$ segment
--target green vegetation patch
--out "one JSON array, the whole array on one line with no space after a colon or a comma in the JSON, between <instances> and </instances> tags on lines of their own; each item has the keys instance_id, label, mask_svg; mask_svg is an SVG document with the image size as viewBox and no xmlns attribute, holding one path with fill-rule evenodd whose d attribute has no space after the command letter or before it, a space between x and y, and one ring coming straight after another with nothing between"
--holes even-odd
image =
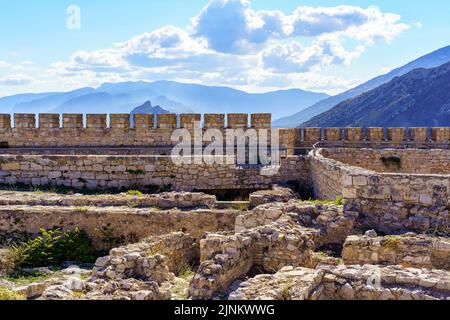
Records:
<instances>
[{"instance_id":1,"label":"green vegetation patch","mask_svg":"<svg viewBox=\"0 0 450 320\"><path fill-rule=\"evenodd\" d=\"M0 301L4 301L21 300L26 300L26 297L22 294L16 293L7 288L3 287L0 287Z\"/></svg>"},{"instance_id":2,"label":"green vegetation patch","mask_svg":"<svg viewBox=\"0 0 450 320\"><path fill-rule=\"evenodd\" d=\"M27 241L12 245L11 250L15 260L17 267L27 267L31 268L49 266L57 266L66 261L72 261L82 263L93 263L98 256L98 252L93 247L91 240L85 232L77 228L69 231L63 231L59 229L47 230L41 229L40 234L36 237Z\"/></svg>"},{"instance_id":3,"label":"green vegetation patch","mask_svg":"<svg viewBox=\"0 0 450 320\"><path fill-rule=\"evenodd\" d=\"M382 242L382 246L383 248L395 250L400 246L401 242L401 238L397 236L390 236Z\"/></svg>"},{"instance_id":4,"label":"green vegetation patch","mask_svg":"<svg viewBox=\"0 0 450 320\"><path fill-rule=\"evenodd\" d=\"M305 202L309 202L314 203L316 204L329 205L335 205L340 206L344 204L344 199L341 195L334 200L316 200L310 199Z\"/></svg>"}]
</instances>

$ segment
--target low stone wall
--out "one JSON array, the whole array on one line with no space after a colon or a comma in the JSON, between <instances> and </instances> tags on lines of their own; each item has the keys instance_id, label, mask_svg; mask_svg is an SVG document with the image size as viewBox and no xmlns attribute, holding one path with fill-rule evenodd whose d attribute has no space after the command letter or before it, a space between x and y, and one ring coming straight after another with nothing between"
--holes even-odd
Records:
<instances>
[{"instance_id":1,"label":"low stone wall","mask_svg":"<svg viewBox=\"0 0 450 320\"><path fill-rule=\"evenodd\" d=\"M325 157L333 159L349 165L360 167L378 172L396 172L416 174L450 174L450 150L438 149L425 150L417 149L381 149L379 150L362 148L357 150L345 148L334 148L330 149L325 149L320 153ZM392 157L396 158L394 161Z\"/></svg>"},{"instance_id":2,"label":"low stone wall","mask_svg":"<svg viewBox=\"0 0 450 320\"><path fill-rule=\"evenodd\" d=\"M200 248L202 262L190 285L190 294L195 299L209 299L219 294L223 294L233 281L244 275L253 267L258 267L269 272L275 272L288 265L299 266L311 266L313 262L314 237L317 236L316 231L311 229L306 229L288 220L281 220L271 224L232 235L210 235L201 240Z\"/></svg>"},{"instance_id":3,"label":"low stone wall","mask_svg":"<svg viewBox=\"0 0 450 320\"><path fill-rule=\"evenodd\" d=\"M224 235L210 235L200 242L201 257L202 262L196 274L190 284L189 293L193 299L212 299L216 294L225 293L232 282L239 277L247 273L253 265L253 246L252 239L247 236L235 235L228 237Z\"/></svg>"},{"instance_id":4,"label":"low stone wall","mask_svg":"<svg viewBox=\"0 0 450 320\"><path fill-rule=\"evenodd\" d=\"M42 228L47 230L58 226L64 230L78 228L85 231L94 241L94 245L100 249L109 249L124 243L135 242L150 236L158 236L178 231L182 231L189 234L196 239L200 239L206 232L229 231L234 229L235 221L238 211L228 210L207 210L181 211L177 210L161 211L156 209L146 208L110 207L57 207L35 206L31 207L25 206L0 206L0 233L17 234L38 234Z\"/></svg>"},{"instance_id":5,"label":"low stone wall","mask_svg":"<svg viewBox=\"0 0 450 320\"><path fill-rule=\"evenodd\" d=\"M389 236L385 237L369 236L350 236L345 243L343 253L343 259L345 263L351 265L358 264L362 265L366 264L379 265L401 265L409 267L450 270L450 242L449 238L430 237L412 234L406 234L399 236Z\"/></svg>"},{"instance_id":6,"label":"low stone wall","mask_svg":"<svg viewBox=\"0 0 450 320\"><path fill-rule=\"evenodd\" d=\"M163 283L174 279L173 272L178 273L181 268L192 261L195 257L194 240L189 235L179 232L157 237L152 237L131 245L117 248L110 251L110 255L97 259L90 278L85 284L88 299L105 298L109 296L113 299L152 300L163 300L170 299L171 293L160 288Z\"/></svg>"},{"instance_id":7,"label":"low stone wall","mask_svg":"<svg viewBox=\"0 0 450 320\"><path fill-rule=\"evenodd\" d=\"M380 173L358 167L351 166L335 160L324 157L321 149L314 155L310 155L311 166L313 169L316 162L322 170L334 171L341 182L339 188L346 201L345 210L360 213L361 227L374 228L385 233L398 233L409 231L429 232L431 229L440 234L448 234L450 225L449 208L450 190L449 179L450 175L432 175L397 173ZM334 188L329 188L329 182L315 179L315 189L317 196L322 197L329 193ZM354 149L355 154L359 151Z\"/></svg>"},{"instance_id":8,"label":"low stone wall","mask_svg":"<svg viewBox=\"0 0 450 320\"><path fill-rule=\"evenodd\" d=\"M232 164L217 164L209 165L203 162L190 164L176 165L169 156L92 156L78 155L74 156L60 155L0 155L0 184L12 184L21 183L29 185L53 185L77 188L99 189L114 188L127 188L151 186L169 186L178 191L186 191L212 189L253 189L268 188L275 183L291 181L301 181L305 183L309 183L308 167L305 158L301 156L292 156L283 159L280 170L277 174L269 176L261 173L262 166L236 166L233 158Z\"/></svg>"},{"instance_id":9,"label":"low stone wall","mask_svg":"<svg viewBox=\"0 0 450 320\"><path fill-rule=\"evenodd\" d=\"M0 206L21 206L25 205L32 206L55 206L92 207L125 206L142 207L150 207L162 209L171 209L176 208L181 209L204 208L213 208L216 203L216 196L199 193L172 192L156 194L135 194L131 193L100 195L82 195L30 192L0 191Z\"/></svg>"},{"instance_id":10,"label":"low stone wall","mask_svg":"<svg viewBox=\"0 0 450 320\"><path fill-rule=\"evenodd\" d=\"M330 200L334 200L342 195L343 189L342 183L345 172L343 172L341 166L335 161L322 157L319 153L314 156L309 156L309 162L311 179L315 197L317 199Z\"/></svg>"},{"instance_id":11,"label":"low stone wall","mask_svg":"<svg viewBox=\"0 0 450 320\"><path fill-rule=\"evenodd\" d=\"M170 271L176 275L184 268L193 264L194 260L198 257L199 253L198 245L195 244L195 240L189 235L181 232L176 232L166 235L146 238L137 243L113 249L110 252L110 256L115 257L124 257L128 254L137 252L150 256L158 254L162 255L166 257L165 262Z\"/></svg>"}]
</instances>

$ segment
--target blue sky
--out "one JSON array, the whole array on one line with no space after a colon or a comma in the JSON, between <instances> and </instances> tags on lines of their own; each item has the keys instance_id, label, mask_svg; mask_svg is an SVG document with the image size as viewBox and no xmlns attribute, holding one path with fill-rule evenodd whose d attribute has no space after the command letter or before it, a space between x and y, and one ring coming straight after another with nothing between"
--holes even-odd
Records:
<instances>
[{"instance_id":1,"label":"blue sky","mask_svg":"<svg viewBox=\"0 0 450 320\"><path fill-rule=\"evenodd\" d=\"M114 1L106 0L47 0L33 1L18 0L3 3L0 15L0 96L25 92L68 90L86 86L96 86L106 81L147 80L152 81L161 79L229 86L255 92L294 87L333 94L342 91L432 51L450 44L450 24L448 17L450 2L445 0L424 1L414 0L343 1L217 0ZM66 11L71 4L80 8L80 30L67 29L67 21L70 16Z\"/></svg>"}]
</instances>

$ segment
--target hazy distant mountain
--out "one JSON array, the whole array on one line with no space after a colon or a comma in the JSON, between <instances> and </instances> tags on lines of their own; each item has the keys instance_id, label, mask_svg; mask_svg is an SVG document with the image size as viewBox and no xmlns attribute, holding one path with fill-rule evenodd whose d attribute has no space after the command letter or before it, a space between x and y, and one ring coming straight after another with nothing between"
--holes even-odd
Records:
<instances>
[{"instance_id":1,"label":"hazy distant mountain","mask_svg":"<svg viewBox=\"0 0 450 320\"><path fill-rule=\"evenodd\" d=\"M309 92L298 89L286 90L255 94L224 87L217 87L194 84L186 84L169 81L148 82L138 81L140 82L106 83L96 89L90 88L84 88L66 93L52 94L45 94L41 97L31 97L16 102L11 97L2 99L10 99L9 107L2 112L14 112L43 113L47 112L62 113L129 113L138 105L145 101L149 100L167 110L174 113L272 113L274 119L287 115L328 97L326 94Z\"/></svg>"},{"instance_id":2,"label":"hazy distant mountain","mask_svg":"<svg viewBox=\"0 0 450 320\"><path fill-rule=\"evenodd\" d=\"M408 127L427 126L450 126L450 62L439 67L431 69L416 69L400 77L395 78L390 82L356 97L345 101L328 111L315 117L303 125L310 127L341 127L352 126L361 127L378 126L382 127L393 126Z\"/></svg>"},{"instance_id":3,"label":"hazy distant mountain","mask_svg":"<svg viewBox=\"0 0 450 320\"><path fill-rule=\"evenodd\" d=\"M328 97L328 95L321 93L316 93L305 91L299 89L283 90L266 93L254 94L226 87L217 87L194 84L187 84L170 81L158 81L153 83L143 82L130 82L114 84L105 84L97 89L101 91L114 92L130 90L135 86L141 90L146 89L157 93L190 108L191 112L204 113L272 113L274 119L278 118L301 108L306 107L316 102ZM161 104L162 107L168 109L164 104L157 101L157 99L149 99L156 103Z\"/></svg>"},{"instance_id":4,"label":"hazy distant mountain","mask_svg":"<svg viewBox=\"0 0 450 320\"><path fill-rule=\"evenodd\" d=\"M132 110L131 114L169 114L170 112L160 107L159 105L153 106L151 101L146 101L144 104Z\"/></svg>"},{"instance_id":5,"label":"hazy distant mountain","mask_svg":"<svg viewBox=\"0 0 450 320\"><path fill-rule=\"evenodd\" d=\"M45 98L59 93L31 93L29 94L21 94L0 98L0 113L11 113L16 105L21 103L28 102L33 100L37 100Z\"/></svg>"},{"instance_id":6,"label":"hazy distant mountain","mask_svg":"<svg viewBox=\"0 0 450 320\"><path fill-rule=\"evenodd\" d=\"M138 114L156 114L154 115L161 114L169 114L170 112L160 107L159 105L153 106L151 101L147 100L144 104L135 108L131 111L131 115ZM134 126L134 119L135 118L131 117L131 125Z\"/></svg>"},{"instance_id":7,"label":"hazy distant mountain","mask_svg":"<svg viewBox=\"0 0 450 320\"><path fill-rule=\"evenodd\" d=\"M448 46L421 57L405 65L386 74L375 78L357 87L336 96L331 97L317 103L305 109L299 108L299 112L295 114L278 120L274 122L274 126L281 127L294 127L299 125L320 114L329 110L344 100L358 96L360 94L373 89L388 82L394 78L405 74L417 68L431 68L439 66L450 61L450 46Z\"/></svg>"},{"instance_id":8,"label":"hazy distant mountain","mask_svg":"<svg viewBox=\"0 0 450 320\"><path fill-rule=\"evenodd\" d=\"M51 111L59 106L63 103L71 99L88 94L95 92L95 89L91 88L83 88L65 93L52 94L48 96L41 97L41 98L16 104L10 112L17 113L43 113Z\"/></svg>"}]
</instances>

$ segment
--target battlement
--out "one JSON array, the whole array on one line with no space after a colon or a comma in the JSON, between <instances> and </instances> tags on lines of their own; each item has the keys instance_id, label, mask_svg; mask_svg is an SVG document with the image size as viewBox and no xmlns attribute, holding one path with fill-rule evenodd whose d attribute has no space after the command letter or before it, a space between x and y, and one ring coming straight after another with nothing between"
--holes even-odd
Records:
<instances>
[{"instance_id":1,"label":"battlement","mask_svg":"<svg viewBox=\"0 0 450 320\"><path fill-rule=\"evenodd\" d=\"M171 139L173 130L179 128L194 130L194 123L200 123L203 130L212 129L241 129L252 128L257 130L264 129L271 129L272 114L240 114L183 114L179 115L169 114L154 115L150 114L136 114L132 116L128 114L61 114L17 114L13 116L9 114L0 114L0 142L2 146L17 147L75 147L96 146L115 147L132 146L165 147L175 144ZM450 127L390 128L374 127L370 128L302 128L280 129L280 143L282 147L291 150L302 148L310 148L318 142L326 146L350 146L354 147L403 146L436 146L445 148L450 146Z\"/></svg>"}]
</instances>

